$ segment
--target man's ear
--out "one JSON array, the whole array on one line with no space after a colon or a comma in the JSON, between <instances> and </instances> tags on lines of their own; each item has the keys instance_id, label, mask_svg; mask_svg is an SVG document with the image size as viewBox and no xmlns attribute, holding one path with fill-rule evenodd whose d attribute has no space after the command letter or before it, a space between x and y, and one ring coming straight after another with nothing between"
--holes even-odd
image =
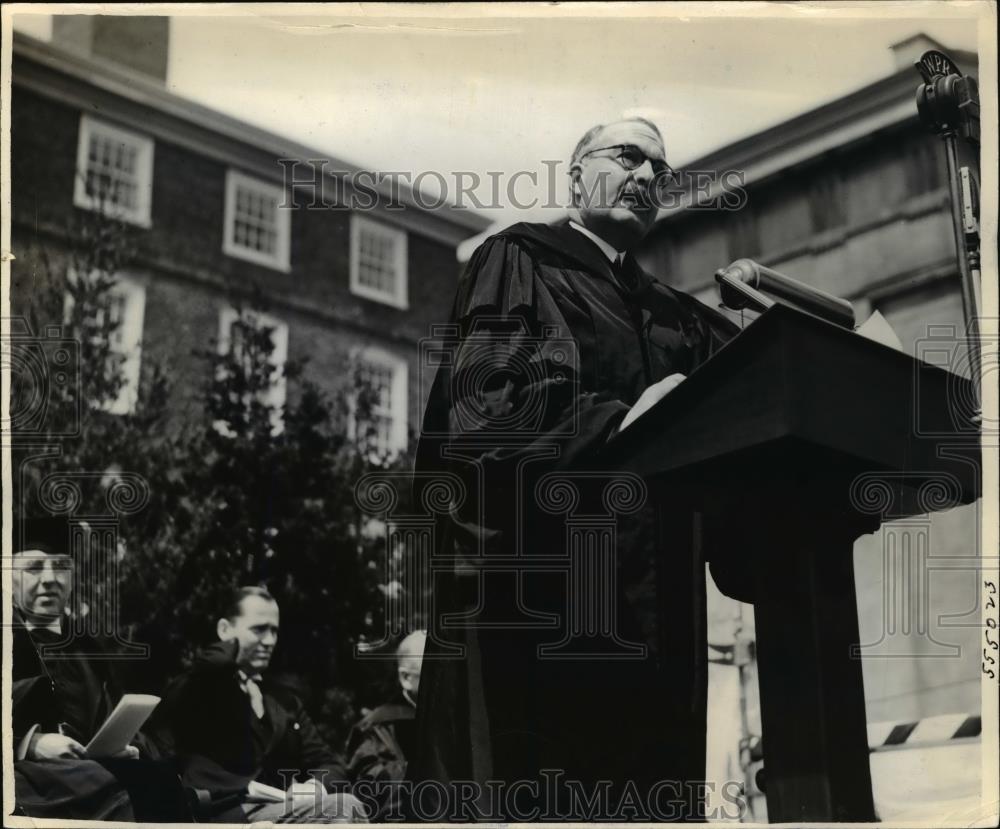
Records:
<instances>
[{"instance_id":1,"label":"man's ear","mask_svg":"<svg viewBox=\"0 0 1000 829\"><path fill-rule=\"evenodd\" d=\"M575 207L579 207L581 200L581 195L580 182L582 171L582 167L579 163L575 163L570 167L569 171L570 185L569 183L570 206Z\"/></svg>"},{"instance_id":2,"label":"man's ear","mask_svg":"<svg viewBox=\"0 0 1000 829\"><path fill-rule=\"evenodd\" d=\"M216 629L218 638L222 641L229 641L235 637L235 631L231 622L227 618L222 618L217 621L217 625Z\"/></svg>"}]
</instances>

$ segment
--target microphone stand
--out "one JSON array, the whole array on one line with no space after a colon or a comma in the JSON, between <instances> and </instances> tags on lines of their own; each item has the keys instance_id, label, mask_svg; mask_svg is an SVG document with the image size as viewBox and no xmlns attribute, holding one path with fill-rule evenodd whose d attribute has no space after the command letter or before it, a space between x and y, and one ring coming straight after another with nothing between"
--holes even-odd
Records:
<instances>
[{"instance_id":1,"label":"microphone stand","mask_svg":"<svg viewBox=\"0 0 1000 829\"><path fill-rule=\"evenodd\" d=\"M979 180L980 116L978 86L975 77L964 76L958 66L944 53L931 49L914 64L925 82L916 90L916 102L919 115L924 124L943 139L947 164L953 230L961 280L963 309L966 324L971 377L976 396L975 420L981 421L981 351L979 325L981 299L980 290ZM959 137L974 154L968 165L961 165L959 157Z\"/></svg>"}]
</instances>

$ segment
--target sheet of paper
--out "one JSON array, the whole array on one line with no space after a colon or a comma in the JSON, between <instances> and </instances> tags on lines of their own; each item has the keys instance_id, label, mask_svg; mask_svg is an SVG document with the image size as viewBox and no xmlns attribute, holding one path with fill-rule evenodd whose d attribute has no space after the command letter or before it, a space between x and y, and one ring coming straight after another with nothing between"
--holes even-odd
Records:
<instances>
[{"instance_id":1,"label":"sheet of paper","mask_svg":"<svg viewBox=\"0 0 1000 829\"><path fill-rule=\"evenodd\" d=\"M875 311L868 320L856 329L856 333L869 339L906 353L898 336L884 317L879 311Z\"/></svg>"},{"instance_id":2,"label":"sheet of paper","mask_svg":"<svg viewBox=\"0 0 1000 829\"><path fill-rule=\"evenodd\" d=\"M160 701L159 696L140 694L125 694L105 722L87 745L86 750L89 757L97 758L114 756L126 748Z\"/></svg>"},{"instance_id":3,"label":"sheet of paper","mask_svg":"<svg viewBox=\"0 0 1000 829\"><path fill-rule=\"evenodd\" d=\"M285 798L285 792L279 788L255 781L251 781L247 787L248 797L251 801L264 802L282 802Z\"/></svg>"}]
</instances>

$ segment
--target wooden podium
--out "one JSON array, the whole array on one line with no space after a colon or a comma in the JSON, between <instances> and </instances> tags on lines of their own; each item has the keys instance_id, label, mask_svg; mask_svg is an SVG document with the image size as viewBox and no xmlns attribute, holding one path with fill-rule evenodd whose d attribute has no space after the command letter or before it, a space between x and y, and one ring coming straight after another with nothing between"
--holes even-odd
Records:
<instances>
[{"instance_id":1,"label":"wooden podium","mask_svg":"<svg viewBox=\"0 0 1000 829\"><path fill-rule=\"evenodd\" d=\"M607 447L616 467L642 474L655 497L659 486L669 487L668 529L700 512L702 544L720 590L755 606L768 817L770 821L874 821L853 565L853 543L860 535L876 531L885 517L885 495L892 494L894 518L970 503L980 496L979 434L971 415L976 399L969 381L797 310L776 304ZM687 575L698 579L704 568L697 559Z\"/></svg>"}]
</instances>

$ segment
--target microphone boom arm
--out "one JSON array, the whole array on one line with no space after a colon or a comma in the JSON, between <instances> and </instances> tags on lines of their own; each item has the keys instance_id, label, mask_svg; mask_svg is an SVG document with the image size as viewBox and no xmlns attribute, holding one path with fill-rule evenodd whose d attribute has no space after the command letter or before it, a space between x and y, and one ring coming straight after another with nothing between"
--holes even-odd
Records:
<instances>
[{"instance_id":1,"label":"microphone boom arm","mask_svg":"<svg viewBox=\"0 0 1000 829\"><path fill-rule=\"evenodd\" d=\"M728 266L717 271L715 277L719 284L722 301L726 306L737 310L747 308L763 313L775 303L764 292L773 296L778 300L836 324L854 330L855 318L853 306L848 301L807 285L749 259L737 259Z\"/></svg>"}]
</instances>

